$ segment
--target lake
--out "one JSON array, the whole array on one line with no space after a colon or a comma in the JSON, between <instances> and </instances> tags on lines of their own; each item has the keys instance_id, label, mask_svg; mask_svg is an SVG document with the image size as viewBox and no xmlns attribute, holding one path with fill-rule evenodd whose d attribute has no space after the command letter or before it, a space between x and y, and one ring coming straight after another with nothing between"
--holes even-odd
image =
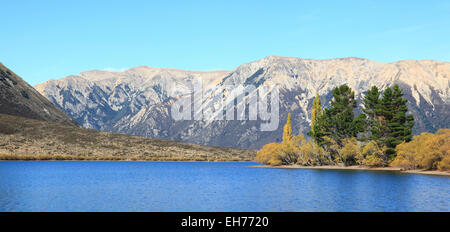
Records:
<instances>
[{"instance_id":1,"label":"lake","mask_svg":"<svg viewBox=\"0 0 450 232\"><path fill-rule=\"evenodd\" d=\"M259 163L247 162L161 162L117 161L0 161L0 211L450 211L450 178L445 176L431 176L383 171L291 169L279 169L250 167Z\"/></svg>"}]
</instances>

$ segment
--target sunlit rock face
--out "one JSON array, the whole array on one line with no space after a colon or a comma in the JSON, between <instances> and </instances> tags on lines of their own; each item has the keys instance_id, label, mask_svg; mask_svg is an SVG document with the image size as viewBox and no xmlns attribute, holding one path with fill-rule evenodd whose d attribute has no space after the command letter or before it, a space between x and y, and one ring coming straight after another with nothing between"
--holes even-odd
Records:
<instances>
[{"instance_id":1,"label":"sunlit rock face","mask_svg":"<svg viewBox=\"0 0 450 232\"><path fill-rule=\"evenodd\" d=\"M360 58L349 58L318 60L270 56L257 61L243 64L232 71L218 71L204 72L157 68L142 66L121 72L89 71L57 80L51 80L35 86L37 90L85 127L109 131L177 140L201 144L251 148L260 148L264 143L280 141L282 129L288 112L292 113L293 133L306 133L309 129L312 101L318 92L325 107L332 97L331 93L332 89L342 84L347 84L353 89L360 105L360 100L371 86L376 85L382 90L397 83L404 90L410 110L415 116L414 134L426 131L434 132L439 128L448 128L450 124L449 92L450 88L450 63L430 60L410 60L391 63L382 63ZM254 90L244 97L244 101L263 88L271 89L278 86L280 102L279 124L278 129L271 131L261 131L262 120L212 120L191 120L175 121L171 114L171 108L177 99L172 93L192 90L193 80L201 80L203 84L203 98L196 112L193 108L192 116L212 109L216 110L225 104L213 94L228 86L255 86ZM244 103L236 101L237 105Z\"/></svg>"}]
</instances>

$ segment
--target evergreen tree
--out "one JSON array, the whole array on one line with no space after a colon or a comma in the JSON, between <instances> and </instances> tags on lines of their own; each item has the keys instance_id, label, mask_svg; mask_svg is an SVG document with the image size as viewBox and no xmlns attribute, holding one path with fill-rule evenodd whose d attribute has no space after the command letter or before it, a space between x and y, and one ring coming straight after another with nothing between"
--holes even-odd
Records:
<instances>
[{"instance_id":1,"label":"evergreen tree","mask_svg":"<svg viewBox=\"0 0 450 232\"><path fill-rule=\"evenodd\" d=\"M380 104L379 96L380 98L380 93L377 87L376 86L372 86L372 87L367 93L363 99L363 104L364 106L362 110L366 115L368 119L369 120L376 121L377 114L376 112L379 108L379 102Z\"/></svg>"},{"instance_id":2,"label":"evergreen tree","mask_svg":"<svg viewBox=\"0 0 450 232\"><path fill-rule=\"evenodd\" d=\"M328 136L335 140L337 144L342 145L340 141L344 138L356 137L357 131L357 127L355 126L355 122L353 110L356 106L356 101L354 97L354 91L345 84L338 87L333 90L333 98L331 102L330 101L331 108L324 110L324 117L321 117L320 123L321 129L326 131Z\"/></svg>"},{"instance_id":3,"label":"evergreen tree","mask_svg":"<svg viewBox=\"0 0 450 232\"><path fill-rule=\"evenodd\" d=\"M360 130L365 131L368 136L366 139L378 141L381 135L379 126L380 124L380 94L379 89L374 85L367 93L362 100L363 104L362 113L358 118L360 123Z\"/></svg>"},{"instance_id":4,"label":"evergreen tree","mask_svg":"<svg viewBox=\"0 0 450 232\"><path fill-rule=\"evenodd\" d=\"M326 142L322 139L330 134L326 129L330 127L329 124L330 123L325 116L324 111L321 106L320 97L318 93L313 101L313 104L311 114L311 130L306 134L312 137L315 143L321 146Z\"/></svg>"},{"instance_id":5,"label":"evergreen tree","mask_svg":"<svg viewBox=\"0 0 450 232\"><path fill-rule=\"evenodd\" d=\"M311 128L309 135L313 137L314 141L318 144L322 146L330 143L330 139L324 140L325 136L332 139L332 144L342 147L342 140L346 138L356 137L359 132L364 132L364 139L373 140L382 146L387 146L386 154L391 159L395 157L395 147L404 141L409 142L412 137L412 128L414 124L413 115L407 113L408 109L406 104L407 100L403 97L404 93L397 85L386 89L381 96L379 89L374 85L363 99L363 113L354 118L353 110L356 106L356 101L354 97L354 92L346 85L341 85L333 90L333 98L328 109L320 110L320 101L314 100L313 105Z\"/></svg>"},{"instance_id":6,"label":"evergreen tree","mask_svg":"<svg viewBox=\"0 0 450 232\"><path fill-rule=\"evenodd\" d=\"M329 132L329 128L331 128L331 122L327 116L324 112L323 110L322 112L318 118L316 118L316 120L313 126L314 129L313 129L307 134L313 138L314 142L320 146L322 146L326 143L323 137L330 136L331 132Z\"/></svg>"},{"instance_id":7,"label":"evergreen tree","mask_svg":"<svg viewBox=\"0 0 450 232\"><path fill-rule=\"evenodd\" d=\"M283 129L283 144L285 144L289 142L292 138L292 128L291 119L291 115L289 112L287 121Z\"/></svg>"},{"instance_id":8,"label":"evergreen tree","mask_svg":"<svg viewBox=\"0 0 450 232\"><path fill-rule=\"evenodd\" d=\"M403 98L404 93L397 84L393 86L392 97L392 113L391 118L388 123L389 131L389 135L387 140L389 145L390 153L395 154L395 147L404 141L409 142L412 138L412 128L414 124L414 119L412 114L407 114L408 108L406 104L408 99Z\"/></svg>"},{"instance_id":9,"label":"evergreen tree","mask_svg":"<svg viewBox=\"0 0 450 232\"><path fill-rule=\"evenodd\" d=\"M407 100L403 96L404 94L398 85L394 85L392 89L388 88L383 92L383 96L379 103L379 107L375 109L376 118L375 123L377 124L376 128L372 130L373 139L378 140L387 147L386 153L389 157L391 159L395 157L395 147L403 141L409 142L412 137L412 128L414 124L413 115L407 114L408 108L406 104Z\"/></svg>"}]
</instances>

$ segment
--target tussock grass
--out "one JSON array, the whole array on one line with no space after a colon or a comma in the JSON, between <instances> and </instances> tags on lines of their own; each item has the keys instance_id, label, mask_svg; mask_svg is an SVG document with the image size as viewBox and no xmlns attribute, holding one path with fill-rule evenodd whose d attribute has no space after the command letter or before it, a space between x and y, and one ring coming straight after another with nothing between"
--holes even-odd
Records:
<instances>
[{"instance_id":1,"label":"tussock grass","mask_svg":"<svg viewBox=\"0 0 450 232\"><path fill-rule=\"evenodd\" d=\"M94 130L54 123L1 114L0 115L0 160L131 160L154 161L253 161L256 154L255 150L240 149L212 146L205 146L174 141L113 133Z\"/></svg>"}]
</instances>

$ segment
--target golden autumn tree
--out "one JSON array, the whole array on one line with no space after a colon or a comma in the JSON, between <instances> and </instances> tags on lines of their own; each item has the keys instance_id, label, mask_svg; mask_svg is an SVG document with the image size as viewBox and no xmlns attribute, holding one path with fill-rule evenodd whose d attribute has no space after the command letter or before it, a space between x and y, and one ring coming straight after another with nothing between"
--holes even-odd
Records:
<instances>
[{"instance_id":1,"label":"golden autumn tree","mask_svg":"<svg viewBox=\"0 0 450 232\"><path fill-rule=\"evenodd\" d=\"M293 140L292 131L291 115L289 112L288 118L283 130L283 139L282 143L270 143L265 145L257 152L256 161L269 165L294 164L297 160L297 146Z\"/></svg>"},{"instance_id":2,"label":"golden autumn tree","mask_svg":"<svg viewBox=\"0 0 450 232\"><path fill-rule=\"evenodd\" d=\"M288 118L283 130L283 144L287 144L288 142L292 140L292 128L291 119L291 115L289 112L288 117Z\"/></svg>"},{"instance_id":3,"label":"golden autumn tree","mask_svg":"<svg viewBox=\"0 0 450 232\"><path fill-rule=\"evenodd\" d=\"M330 164L329 156L328 155L323 148L318 145L313 141L307 141L304 135L300 134L294 137L293 138L293 142L294 140L297 145L298 143L298 155L297 164L305 166L309 166L324 165Z\"/></svg>"},{"instance_id":4,"label":"golden autumn tree","mask_svg":"<svg viewBox=\"0 0 450 232\"><path fill-rule=\"evenodd\" d=\"M336 163L341 163L341 162L346 166L352 165L356 164L356 157L359 156L360 152L360 147L356 138L352 137L353 138L347 138L340 140L343 145L343 147L338 150L338 154L339 154L336 158Z\"/></svg>"},{"instance_id":5,"label":"golden autumn tree","mask_svg":"<svg viewBox=\"0 0 450 232\"><path fill-rule=\"evenodd\" d=\"M313 135L314 133L314 127L318 119L321 115L322 112L321 107L320 97L318 93L317 94L315 99L314 99L312 104L313 104L312 108L311 117L311 131Z\"/></svg>"},{"instance_id":6,"label":"golden autumn tree","mask_svg":"<svg viewBox=\"0 0 450 232\"><path fill-rule=\"evenodd\" d=\"M385 147L380 147L378 143L376 141L372 140L371 140L361 148L361 151L356 157L357 164L372 167L380 167L387 166L388 163L384 154L384 153L386 149Z\"/></svg>"},{"instance_id":7,"label":"golden autumn tree","mask_svg":"<svg viewBox=\"0 0 450 232\"><path fill-rule=\"evenodd\" d=\"M282 144L276 143L271 143L264 145L257 153L256 157L256 161L259 162L269 165L278 165L282 164L282 162L280 158L280 156L282 153L283 149Z\"/></svg>"},{"instance_id":8,"label":"golden autumn tree","mask_svg":"<svg viewBox=\"0 0 450 232\"><path fill-rule=\"evenodd\" d=\"M450 170L450 129L441 129L434 134L424 132L420 135L414 136L413 140L409 142L403 142L396 147L396 151L397 155L391 164L393 167L401 167L407 169L416 169L416 168L429 170L438 169L442 171Z\"/></svg>"}]
</instances>

